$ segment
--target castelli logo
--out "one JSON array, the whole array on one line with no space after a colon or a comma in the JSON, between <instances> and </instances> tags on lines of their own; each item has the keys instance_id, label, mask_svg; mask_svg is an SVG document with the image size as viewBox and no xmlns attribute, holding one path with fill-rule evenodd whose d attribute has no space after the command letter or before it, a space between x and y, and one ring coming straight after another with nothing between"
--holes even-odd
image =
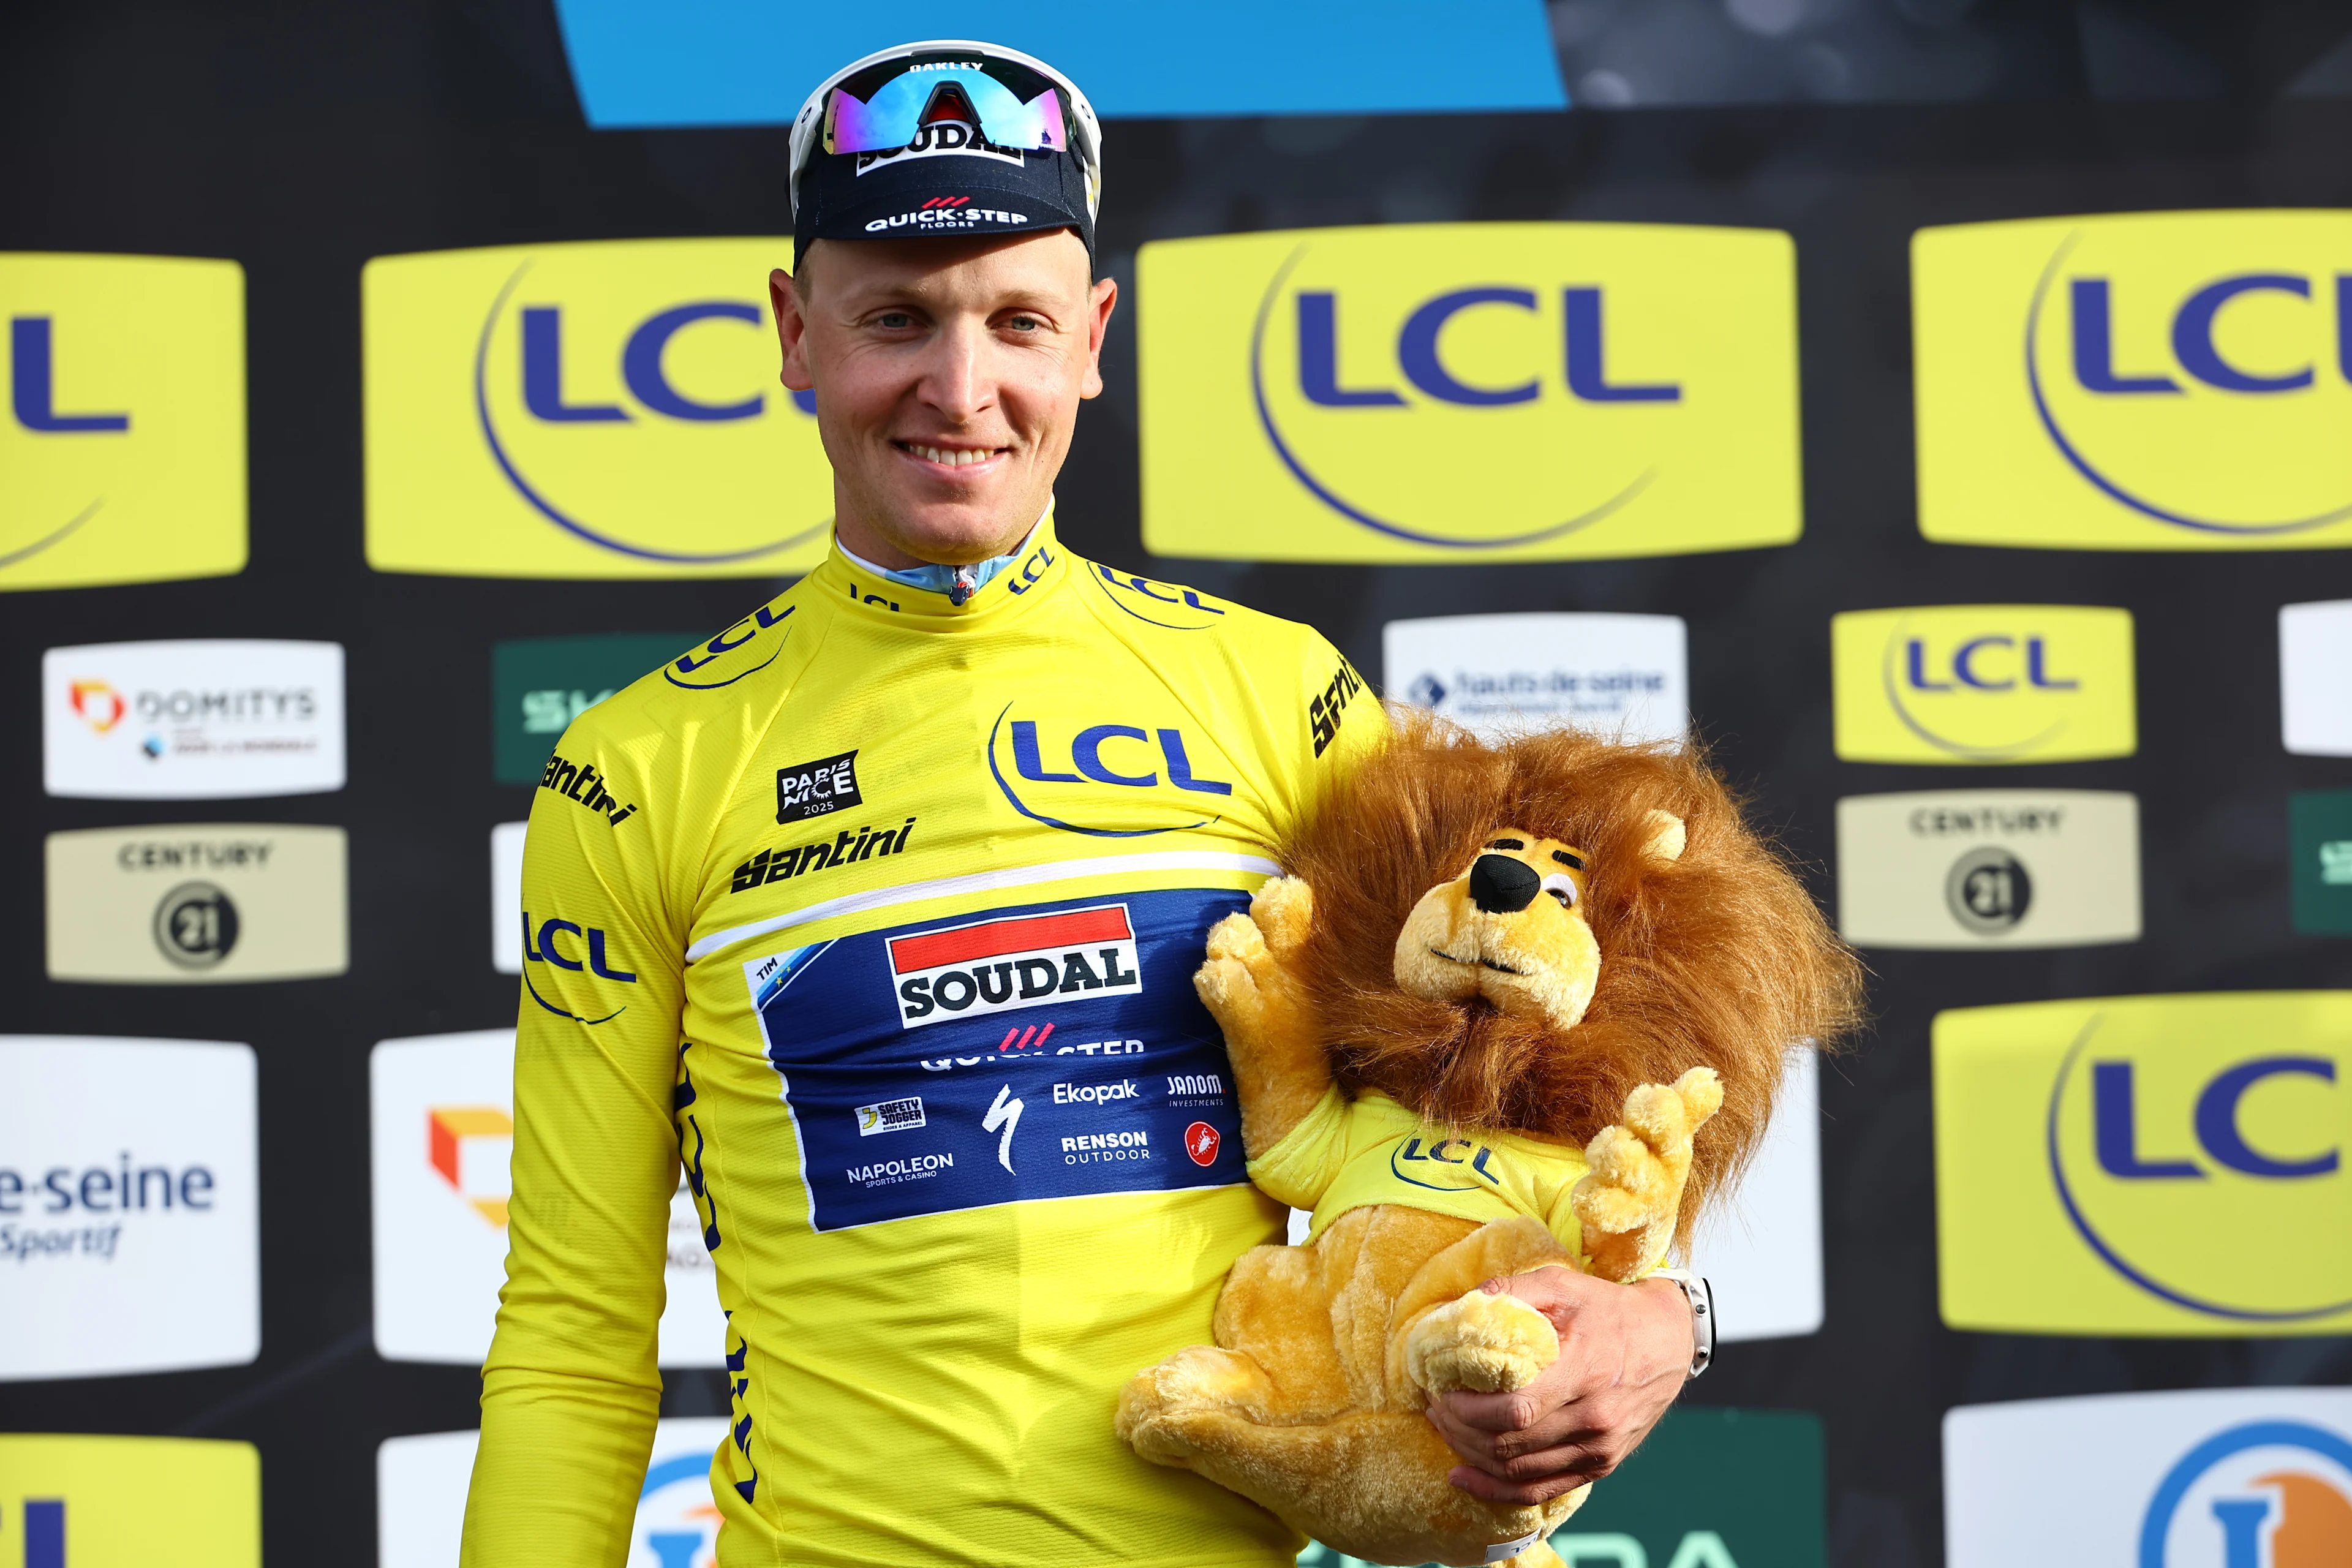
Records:
<instances>
[{"instance_id":1,"label":"castelli logo","mask_svg":"<svg viewBox=\"0 0 2352 1568\"><path fill-rule=\"evenodd\" d=\"M1189 1156L1198 1165L1206 1167L1215 1161L1222 1139L1218 1131L1204 1121L1196 1121L1187 1128L1184 1137L1184 1146Z\"/></svg>"},{"instance_id":2,"label":"castelli logo","mask_svg":"<svg viewBox=\"0 0 2352 1568\"><path fill-rule=\"evenodd\" d=\"M121 721L126 711L126 702L112 686L103 680L76 680L71 684L69 698L72 710L99 733L106 732Z\"/></svg>"}]
</instances>

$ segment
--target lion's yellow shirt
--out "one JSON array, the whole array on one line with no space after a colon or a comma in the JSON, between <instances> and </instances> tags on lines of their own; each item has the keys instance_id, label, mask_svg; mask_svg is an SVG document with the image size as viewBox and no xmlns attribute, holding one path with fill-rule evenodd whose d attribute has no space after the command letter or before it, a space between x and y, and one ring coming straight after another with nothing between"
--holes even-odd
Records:
<instances>
[{"instance_id":1,"label":"lion's yellow shirt","mask_svg":"<svg viewBox=\"0 0 2352 1568\"><path fill-rule=\"evenodd\" d=\"M1444 1213L1479 1223L1523 1215L1541 1221L1570 1251L1581 1257L1580 1225L1570 1207L1570 1193L1589 1170L1581 1151L1502 1131L1461 1135L1438 1129L1376 1090L1350 1100L1332 1087L1301 1122L1247 1168L1258 1188L1294 1207L1312 1210L1310 1240L1352 1207L1391 1204Z\"/></svg>"},{"instance_id":2,"label":"lion's yellow shirt","mask_svg":"<svg viewBox=\"0 0 2352 1568\"><path fill-rule=\"evenodd\" d=\"M1223 1043L1191 987L1209 927L1273 870L1268 849L1343 753L1382 727L1376 701L1328 643L1307 628L1070 556L1046 521L1020 559L964 605L873 577L839 553L756 612L580 718L562 738L534 800L528 844L509 1277L484 1381L483 1429L462 1559L477 1568L622 1564L656 1418L667 1215L683 1155L728 1313L733 1433L714 1463L721 1564L1279 1564L1300 1544L1274 1517L1204 1479L1140 1461L1113 1434L1116 1391L1134 1371L1209 1336L1214 1298L1238 1254L1281 1233L1282 1210L1248 1186Z\"/></svg>"}]
</instances>

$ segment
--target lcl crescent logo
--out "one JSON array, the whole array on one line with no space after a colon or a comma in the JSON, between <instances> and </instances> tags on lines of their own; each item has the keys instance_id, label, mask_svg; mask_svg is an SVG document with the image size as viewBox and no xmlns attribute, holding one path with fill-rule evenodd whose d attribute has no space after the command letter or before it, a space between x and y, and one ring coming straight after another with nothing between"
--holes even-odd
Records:
<instances>
[{"instance_id":1,"label":"lcl crescent logo","mask_svg":"<svg viewBox=\"0 0 2352 1568\"><path fill-rule=\"evenodd\" d=\"M488 380L493 336L532 262L522 260L499 289L482 322L473 366L474 404L480 434L506 482L541 516L575 539L615 553L658 563L704 566L754 561L803 544L829 530L830 521L742 549L695 552L663 550L626 539L608 523L593 521L552 498L547 486L526 474L494 415ZM625 381L646 412L657 417L696 423L719 423L756 417L763 410L763 394L732 404L709 404L688 396L671 384L664 370L664 355L673 337L698 321L729 320L759 326L766 318L756 304L727 300L698 300L668 307L646 319L631 334L622 356ZM539 420L559 424L625 424L635 417L618 404L566 404L562 388L562 325L560 307L525 307L520 313L518 338L526 405ZM804 413L814 412L811 395L793 395Z\"/></svg>"}]
</instances>

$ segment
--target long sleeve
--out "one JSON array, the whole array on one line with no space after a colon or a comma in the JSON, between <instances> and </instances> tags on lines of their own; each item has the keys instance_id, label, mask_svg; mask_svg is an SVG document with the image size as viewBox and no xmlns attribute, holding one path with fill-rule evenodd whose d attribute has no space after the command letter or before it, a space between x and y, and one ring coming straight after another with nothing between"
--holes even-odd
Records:
<instances>
[{"instance_id":1,"label":"long sleeve","mask_svg":"<svg viewBox=\"0 0 2352 1568\"><path fill-rule=\"evenodd\" d=\"M624 1562L658 1412L657 1327L663 1307L667 1220L678 1163L670 1110L679 1041L684 945L671 928L651 814L636 810L646 785L632 746L600 740L591 715L567 733L534 799L522 875L525 964L518 1028L508 1279L484 1377L482 1436L467 1506L461 1561L468 1568L618 1568Z\"/></svg>"}]
</instances>

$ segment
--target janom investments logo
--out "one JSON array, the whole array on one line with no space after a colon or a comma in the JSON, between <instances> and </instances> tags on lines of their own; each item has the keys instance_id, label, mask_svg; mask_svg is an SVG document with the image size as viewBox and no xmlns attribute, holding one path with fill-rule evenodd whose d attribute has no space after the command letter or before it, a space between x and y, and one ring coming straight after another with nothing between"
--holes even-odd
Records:
<instances>
[{"instance_id":1,"label":"janom investments logo","mask_svg":"<svg viewBox=\"0 0 2352 1568\"><path fill-rule=\"evenodd\" d=\"M1163 555L1338 562L1578 558L1675 553L1789 543L1801 534L1794 246L1779 231L1632 225L1442 224L1289 231L1165 241L1145 246L1138 258L1144 531L1147 548Z\"/></svg>"},{"instance_id":2,"label":"janom investments logo","mask_svg":"<svg viewBox=\"0 0 2352 1568\"><path fill-rule=\"evenodd\" d=\"M232 261L155 257L21 253L0 255L0 363L5 363L7 406L0 420L0 590L92 585L213 576L240 572L247 558L247 464L243 271Z\"/></svg>"},{"instance_id":3,"label":"janom investments logo","mask_svg":"<svg viewBox=\"0 0 2352 1568\"><path fill-rule=\"evenodd\" d=\"M2053 762L2132 755L2137 746L2133 633L2130 612L2118 608L1980 604L1845 612L1832 617L1834 752L1843 761L1968 765Z\"/></svg>"},{"instance_id":4,"label":"janom investments logo","mask_svg":"<svg viewBox=\"0 0 2352 1568\"><path fill-rule=\"evenodd\" d=\"M769 575L803 571L823 556L832 513L831 476L819 442L813 396L782 389L765 289L768 270L791 255L788 237L587 242L377 258L363 271L368 561L379 571L562 578Z\"/></svg>"},{"instance_id":5,"label":"janom investments logo","mask_svg":"<svg viewBox=\"0 0 2352 1568\"><path fill-rule=\"evenodd\" d=\"M2167 212L1924 228L1913 239L1920 521L1926 537L1949 542L2064 548L2164 550L2295 548L2352 545L2352 444L2342 437L2352 413L2352 211Z\"/></svg>"},{"instance_id":6,"label":"janom investments logo","mask_svg":"<svg viewBox=\"0 0 2352 1568\"><path fill-rule=\"evenodd\" d=\"M2342 1158L2352 1135L2352 1098L2344 1085L2352 1051L2352 992L2279 992L2120 997L1962 1009L1937 1014L1932 1036L1943 1317L1954 1327L1998 1331L2222 1335L2344 1332L2352 1326L2352 1251L2317 1240L2352 1235L2352 1184Z\"/></svg>"}]
</instances>

